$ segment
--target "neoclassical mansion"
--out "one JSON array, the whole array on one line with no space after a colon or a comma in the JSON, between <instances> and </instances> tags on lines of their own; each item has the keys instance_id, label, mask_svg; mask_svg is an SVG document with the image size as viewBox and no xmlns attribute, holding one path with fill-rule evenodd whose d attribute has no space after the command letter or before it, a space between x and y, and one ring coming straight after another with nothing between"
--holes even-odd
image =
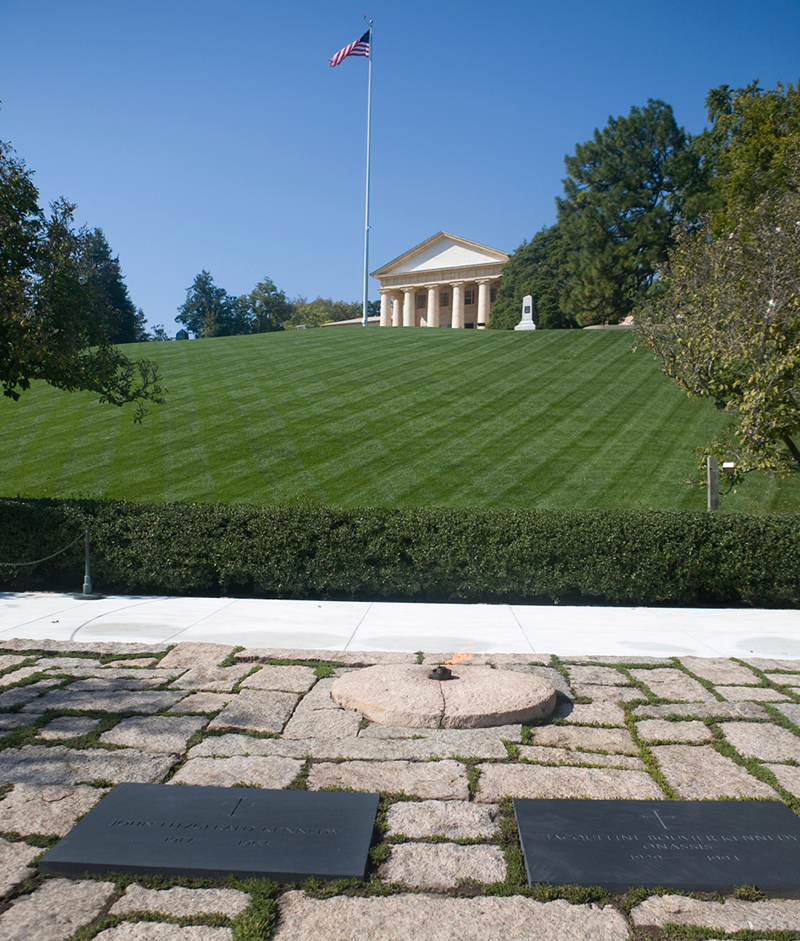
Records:
<instances>
[{"instance_id":1,"label":"neoclassical mansion","mask_svg":"<svg viewBox=\"0 0 800 941\"><path fill-rule=\"evenodd\" d=\"M491 306L495 299L503 267L510 257L506 253L445 232L439 232L372 273L380 283L381 306L380 326L417 326L485 329L489 323Z\"/></svg>"}]
</instances>

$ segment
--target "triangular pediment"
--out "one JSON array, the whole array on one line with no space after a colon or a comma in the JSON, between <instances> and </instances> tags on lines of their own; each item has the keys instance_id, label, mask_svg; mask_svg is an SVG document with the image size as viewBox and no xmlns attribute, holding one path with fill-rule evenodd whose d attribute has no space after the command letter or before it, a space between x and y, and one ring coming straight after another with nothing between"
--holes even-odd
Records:
<instances>
[{"instance_id":1,"label":"triangular pediment","mask_svg":"<svg viewBox=\"0 0 800 941\"><path fill-rule=\"evenodd\" d=\"M503 252L475 242L444 232L439 232L372 273L373 277L380 279L397 275L430 272L444 269L473 268L483 265L495 265L506 262L509 256Z\"/></svg>"}]
</instances>

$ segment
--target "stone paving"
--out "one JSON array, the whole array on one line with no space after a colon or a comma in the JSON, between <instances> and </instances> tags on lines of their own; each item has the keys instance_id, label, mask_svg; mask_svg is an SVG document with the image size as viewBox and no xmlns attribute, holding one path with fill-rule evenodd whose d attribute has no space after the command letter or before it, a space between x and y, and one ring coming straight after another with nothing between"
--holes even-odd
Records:
<instances>
[{"instance_id":1,"label":"stone paving","mask_svg":"<svg viewBox=\"0 0 800 941\"><path fill-rule=\"evenodd\" d=\"M476 664L551 677L560 692L555 715L532 726L510 725L478 729L415 729L376 724L332 701L329 690L336 677L377 663L440 663L448 654L239 649L221 644L157 645L6 640L0 654L0 939L11 941L250 941L450 939L512 941L517 938L587 941L659 941L672 937L724 938L746 929L751 937L800 938L800 900L644 894L583 896L570 888L528 889L519 870L518 837L507 797L654 799L754 798L783 801L800 813L800 660L611 657L559 658L506 654L475 657ZM272 886L266 883L163 883L146 878L75 880L38 875L35 862L116 784L122 781L299 789L348 788L384 792L365 884Z\"/></svg>"}]
</instances>

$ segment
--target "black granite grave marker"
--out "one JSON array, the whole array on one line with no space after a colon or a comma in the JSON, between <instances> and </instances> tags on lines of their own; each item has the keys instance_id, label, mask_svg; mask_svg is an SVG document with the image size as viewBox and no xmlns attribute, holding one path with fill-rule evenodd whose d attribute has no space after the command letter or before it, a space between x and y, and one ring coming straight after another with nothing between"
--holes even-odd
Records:
<instances>
[{"instance_id":1,"label":"black granite grave marker","mask_svg":"<svg viewBox=\"0 0 800 941\"><path fill-rule=\"evenodd\" d=\"M132 873L219 879L231 874L240 878L267 877L279 882L297 881L314 876L324 879L363 878L379 798L377 794L138 784L120 784L105 797L38 863L41 872L72 877L113 870Z\"/></svg>"},{"instance_id":2,"label":"black granite grave marker","mask_svg":"<svg viewBox=\"0 0 800 941\"><path fill-rule=\"evenodd\" d=\"M513 800L529 883L595 885L617 893L639 886L672 888L687 891L730 893L736 885L755 885L767 894L786 897L800 896L800 820L788 807L776 801L666 801L517 799Z\"/></svg>"}]
</instances>

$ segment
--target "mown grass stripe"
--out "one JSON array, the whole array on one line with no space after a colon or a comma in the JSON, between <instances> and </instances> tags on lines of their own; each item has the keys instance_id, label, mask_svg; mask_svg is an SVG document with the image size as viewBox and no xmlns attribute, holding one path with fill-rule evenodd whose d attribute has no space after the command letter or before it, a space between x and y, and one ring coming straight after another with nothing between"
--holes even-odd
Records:
<instances>
[{"instance_id":1,"label":"mown grass stripe","mask_svg":"<svg viewBox=\"0 0 800 941\"><path fill-rule=\"evenodd\" d=\"M65 394L39 384L18 403L0 401L0 445L5 457L1 492L6 495L99 497L160 502L201 501L396 506L587 508L704 509L704 493L680 482L697 470L694 450L719 433L728 420L705 403L690 402L663 377L648 353L631 353L631 336L622 331L544 331L532 335L466 331L340 329L128 346L125 353L159 361L168 393L166 406L153 408L142 426L132 425L130 411L100 406L87 394ZM800 503L800 483L796 477L782 482L750 475L737 494L724 497L724 509L745 512L796 510Z\"/></svg>"}]
</instances>

